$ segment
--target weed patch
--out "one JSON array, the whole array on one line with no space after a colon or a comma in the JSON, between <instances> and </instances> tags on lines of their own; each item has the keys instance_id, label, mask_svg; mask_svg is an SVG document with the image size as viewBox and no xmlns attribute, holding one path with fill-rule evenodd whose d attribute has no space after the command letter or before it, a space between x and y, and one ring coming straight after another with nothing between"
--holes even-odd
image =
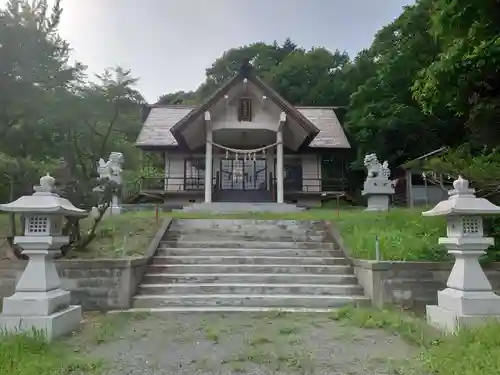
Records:
<instances>
[{"instance_id":1,"label":"weed patch","mask_svg":"<svg viewBox=\"0 0 500 375\"><path fill-rule=\"evenodd\" d=\"M103 364L98 361L93 361L78 355L74 352L69 351L65 346L57 342L47 343L41 334L20 334L16 335L2 334L0 337L0 374L19 375L35 374L38 375L51 375L74 374L82 373L88 375L98 374Z\"/></svg>"},{"instance_id":2,"label":"weed patch","mask_svg":"<svg viewBox=\"0 0 500 375\"><path fill-rule=\"evenodd\" d=\"M367 328L381 328L400 335L404 339L420 347L422 351L417 362L412 362L406 367L412 367L412 371L416 370L420 373L447 375L488 375L497 373L500 366L500 321L491 321L481 326L468 329L464 328L455 334L444 334L427 325L422 319L396 310L358 309L351 307L345 307L331 315L331 320L343 320L360 327Z\"/></svg>"}]
</instances>

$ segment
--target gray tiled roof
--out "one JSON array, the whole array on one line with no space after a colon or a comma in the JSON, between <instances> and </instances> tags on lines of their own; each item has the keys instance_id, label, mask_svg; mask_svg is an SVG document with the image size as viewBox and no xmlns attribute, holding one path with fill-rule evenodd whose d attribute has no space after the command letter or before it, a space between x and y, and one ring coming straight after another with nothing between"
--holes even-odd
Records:
<instances>
[{"instance_id":1,"label":"gray tiled roof","mask_svg":"<svg viewBox=\"0 0 500 375\"><path fill-rule=\"evenodd\" d=\"M157 147L176 146L177 142L170 131L171 128L191 111L195 108L194 106L180 105L153 106L143 126L136 142L137 147ZM301 113L317 127L320 131L311 143L309 147L324 148L350 148L350 145L334 111L333 107L296 107L300 113Z\"/></svg>"},{"instance_id":2,"label":"gray tiled roof","mask_svg":"<svg viewBox=\"0 0 500 375\"><path fill-rule=\"evenodd\" d=\"M178 145L170 130L170 128L183 118L192 110L196 107L193 106L179 105L168 105L164 106L152 107L148 116L144 123L135 145L139 147L158 146L173 146Z\"/></svg>"},{"instance_id":3,"label":"gray tiled roof","mask_svg":"<svg viewBox=\"0 0 500 375\"><path fill-rule=\"evenodd\" d=\"M310 144L310 147L323 148L350 148L350 145L343 129L335 113L334 108L330 107L296 107L300 112L320 130L319 134L316 136Z\"/></svg>"}]
</instances>

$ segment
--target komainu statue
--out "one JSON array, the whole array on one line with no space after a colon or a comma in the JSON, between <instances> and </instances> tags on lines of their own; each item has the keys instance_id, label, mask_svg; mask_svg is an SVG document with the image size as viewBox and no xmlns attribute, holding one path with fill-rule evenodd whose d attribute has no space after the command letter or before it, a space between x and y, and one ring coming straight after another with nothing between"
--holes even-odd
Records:
<instances>
[{"instance_id":1,"label":"komainu statue","mask_svg":"<svg viewBox=\"0 0 500 375\"><path fill-rule=\"evenodd\" d=\"M389 178L391 173L391 172L388 166L388 161L384 161L383 164L380 163L376 154L372 153L373 154L367 154L364 159L364 165L367 170L367 178Z\"/></svg>"}]
</instances>

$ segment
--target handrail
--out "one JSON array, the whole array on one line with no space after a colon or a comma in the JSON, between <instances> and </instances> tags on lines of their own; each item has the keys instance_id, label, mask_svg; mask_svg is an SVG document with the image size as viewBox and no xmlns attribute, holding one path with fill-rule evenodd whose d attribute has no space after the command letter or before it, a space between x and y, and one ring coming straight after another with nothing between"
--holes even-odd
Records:
<instances>
[{"instance_id":1,"label":"handrail","mask_svg":"<svg viewBox=\"0 0 500 375\"><path fill-rule=\"evenodd\" d=\"M126 199L138 194L142 191L153 191L180 192L185 191L189 192L204 191L205 187L205 177L181 177L159 176L148 177L142 176L131 184L132 188L123 195ZM305 178L301 179L285 179L284 191L288 193L298 193L302 192L313 193L338 192L345 192L350 190L347 181L342 178ZM272 194L274 199L276 194L276 177L269 171L268 182L268 189ZM220 189L221 180L220 175L216 173L212 180L212 192L215 193Z\"/></svg>"},{"instance_id":2,"label":"handrail","mask_svg":"<svg viewBox=\"0 0 500 375\"><path fill-rule=\"evenodd\" d=\"M349 187L346 179L340 178L322 178L316 177L318 178L287 179L285 179L284 190L286 192L331 192L348 191ZM276 176L273 179L273 184L276 185Z\"/></svg>"},{"instance_id":3,"label":"handrail","mask_svg":"<svg viewBox=\"0 0 500 375\"><path fill-rule=\"evenodd\" d=\"M141 177L141 190L176 191L191 191L204 190L205 186L205 177L182 177L160 176L154 177ZM212 189L217 183L217 176L212 176Z\"/></svg>"}]
</instances>

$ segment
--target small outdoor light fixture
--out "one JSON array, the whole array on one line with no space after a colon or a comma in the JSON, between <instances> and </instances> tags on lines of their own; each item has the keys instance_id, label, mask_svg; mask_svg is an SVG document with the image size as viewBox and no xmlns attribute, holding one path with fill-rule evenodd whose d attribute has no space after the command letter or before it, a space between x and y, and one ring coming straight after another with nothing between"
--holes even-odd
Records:
<instances>
[{"instance_id":1,"label":"small outdoor light fixture","mask_svg":"<svg viewBox=\"0 0 500 375\"><path fill-rule=\"evenodd\" d=\"M29 258L28 263L16 286L15 294L3 300L3 311L0 317L0 328L11 332L39 330L43 331L49 340L56 336L72 331L79 326L81 319L81 306L70 306L70 292L60 288L60 282L53 258L60 250L61 246L69 243L69 237L62 234L64 216L86 216L88 212L77 208L66 199L61 197L54 192L55 179L48 174L40 179L40 185L34 187L35 193L29 196L24 196L11 203L0 205L0 210L10 212L23 214L25 227L23 236L16 236L13 241L20 246Z\"/></svg>"},{"instance_id":2,"label":"small outdoor light fixture","mask_svg":"<svg viewBox=\"0 0 500 375\"><path fill-rule=\"evenodd\" d=\"M427 320L432 324L448 331L456 331L460 325L471 325L480 322L489 317L500 317L500 297L493 292L491 285L480 265L479 258L489 246L494 245L494 238L484 237L483 220L484 215L500 214L500 208L486 199L476 197L474 189L469 188L469 182L460 176L453 183L454 189L449 192L450 197L446 200L439 203L432 209L423 213L423 216L445 216L447 221L447 237L439 238L439 244L444 245L455 258L455 262L447 282L447 288L438 292L438 305L427 305Z\"/></svg>"}]
</instances>

